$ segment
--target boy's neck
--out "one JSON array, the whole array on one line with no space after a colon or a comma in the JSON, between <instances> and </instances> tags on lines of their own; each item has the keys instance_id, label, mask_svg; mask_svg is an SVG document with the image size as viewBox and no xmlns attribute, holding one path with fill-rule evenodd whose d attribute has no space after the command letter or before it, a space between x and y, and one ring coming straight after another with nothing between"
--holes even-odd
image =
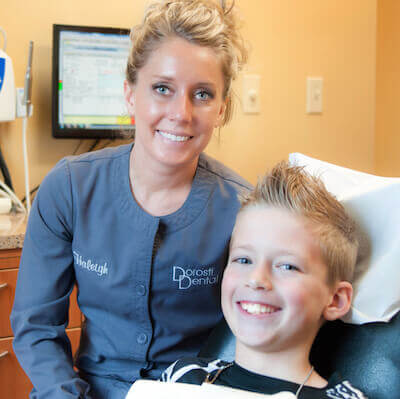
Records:
<instances>
[{"instance_id":1,"label":"boy's neck","mask_svg":"<svg viewBox=\"0 0 400 399\"><path fill-rule=\"evenodd\" d=\"M255 373L270 377L293 382L301 385L311 368L309 360L309 350L290 350L274 352L264 352L248 347L237 342L236 349L235 362L243 368ZM315 370L313 372L305 385L320 388L327 386L327 381L320 376Z\"/></svg>"}]
</instances>

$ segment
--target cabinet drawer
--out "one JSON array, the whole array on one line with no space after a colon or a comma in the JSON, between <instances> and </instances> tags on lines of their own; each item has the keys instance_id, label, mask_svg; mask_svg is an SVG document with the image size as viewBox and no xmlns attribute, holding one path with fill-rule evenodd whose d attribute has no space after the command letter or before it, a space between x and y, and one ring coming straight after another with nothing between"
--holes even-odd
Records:
<instances>
[{"instance_id":1,"label":"cabinet drawer","mask_svg":"<svg viewBox=\"0 0 400 399\"><path fill-rule=\"evenodd\" d=\"M18 269L12 270L0 270L0 294L0 338L12 336L12 332L9 318L13 305ZM81 314L77 304L77 290L75 286L70 298L69 321L68 328L79 327L81 326Z\"/></svg>"},{"instance_id":2,"label":"cabinet drawer","mask_svg":"<svg viewBox=\"0 0 400 399\"><path fill-rule=\"evenodd\" d=\"M12 332L9 318L11 311L13 303L18 270L0 270L0 334L0 338L8 337L12 335Z\"/></svg>"},{"instance_id":3,"label":"cabinet drawer","mask_svg":"<svg viewBox=\"0 0 400 399\"><path fill-rule=\"evenodd\" d=\"M18 399L27 398L32 388L32 384L20 366L12 348L12 338L0 339L0 384L2 392L2 397L9 399Z\"/></svg>"},{"instance_id":4,"label":"cabinet drawer","mask_svg":"<svg viewBox=\"0 0 400 399\"><path fill-rule=\"evenodd\" d=\"M0 376L1 398L16 399L28 398L29 393L32 389L32 384L20 366L12 348L12 338L5 339L0 339ZM67 332L71 342L73 353L77 350L79 344L80 334L80 329L74 329Z\"/></svg>"},{"instance_id":5,"label":"cabinet drawer","mask_svg":"<svg viewBox=\"0 0 400 399\"><path fill-rule=\"evenodd\" d=\"M7 269L18 268L19 266L20 259L21 253L21 249L10 249L6 250L0 250L0 270L3 269Z\"/></svg>"}]
</instances>

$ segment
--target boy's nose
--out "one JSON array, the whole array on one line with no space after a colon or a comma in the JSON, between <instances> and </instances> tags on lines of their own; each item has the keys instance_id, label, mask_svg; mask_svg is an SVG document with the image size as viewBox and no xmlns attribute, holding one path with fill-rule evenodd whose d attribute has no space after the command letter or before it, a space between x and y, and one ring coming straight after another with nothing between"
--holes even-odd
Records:
<instances>
[{"instance_id":1,"label":"boy's nose","mask_svg":"<svg viewBox=\"0 0 400 399\"><path fill-rule=\"evenodd\" d=\"M246 285L250 288L255 290L260 289L271 290L272 288L272 282L270 278L269 273L262 267L256 267L250 272L248 276L248 280Z\"/></svg>"},{"instance_id":2,"label":"boy's nose","mask_svg":"<svg viewBox=\"0 0 400 399\"><path fill-rule=\"evenodd\" d=\"M177 94L173 100L170 105L169 114L169 119L176 122L185 123L191 122L192 118L192 104L190 96L186 92L181 94Z\"/></svg>"}]
</instances>

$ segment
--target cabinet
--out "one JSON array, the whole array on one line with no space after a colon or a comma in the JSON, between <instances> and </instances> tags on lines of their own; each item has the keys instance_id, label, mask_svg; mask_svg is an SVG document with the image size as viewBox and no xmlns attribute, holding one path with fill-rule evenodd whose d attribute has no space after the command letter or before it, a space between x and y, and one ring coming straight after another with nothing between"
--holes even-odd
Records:
<instances>
[{"instance_id":1,"label":"cabinet","mask_svg":"<svg viewBox=\"0 0 400 399\"><path fill-rule=\"evenodd\" d=\"M21 249L9 249L5 250L0 250L0 385L2 392L1 397L8 399L20 399L27 398L32 387L31 383L20 366L12 348L12 332L9 317L13 303L20 257L21 253ZM76 289L74 289L70 299L69 322L67 333L71 342L73 353L77 350L80 338L81 318L81 314L78 307L76 297Z\"/></svg>"}]
</instances>

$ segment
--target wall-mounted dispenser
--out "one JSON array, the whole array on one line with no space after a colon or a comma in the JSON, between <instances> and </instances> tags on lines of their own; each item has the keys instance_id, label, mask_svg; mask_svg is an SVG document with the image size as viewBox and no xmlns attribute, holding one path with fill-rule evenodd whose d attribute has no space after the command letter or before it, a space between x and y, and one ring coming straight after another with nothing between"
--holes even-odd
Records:
<instances>
[{"instance_id":1,"label":"wall-mounted dispenser","mask_svg":"<svg viewBox=\"0 0 400 399\"><path fill-rule=\"evenodd\" d=\"M14 79L14 74L12 61L10 57L6 54L6 48L7 40L6 35L4 30L0 27L0 33L2 33L4 40L3 50L0 49L0 122L11 121L15 119L16 104L16 93Z\"/></svg>"}]
</instances>

